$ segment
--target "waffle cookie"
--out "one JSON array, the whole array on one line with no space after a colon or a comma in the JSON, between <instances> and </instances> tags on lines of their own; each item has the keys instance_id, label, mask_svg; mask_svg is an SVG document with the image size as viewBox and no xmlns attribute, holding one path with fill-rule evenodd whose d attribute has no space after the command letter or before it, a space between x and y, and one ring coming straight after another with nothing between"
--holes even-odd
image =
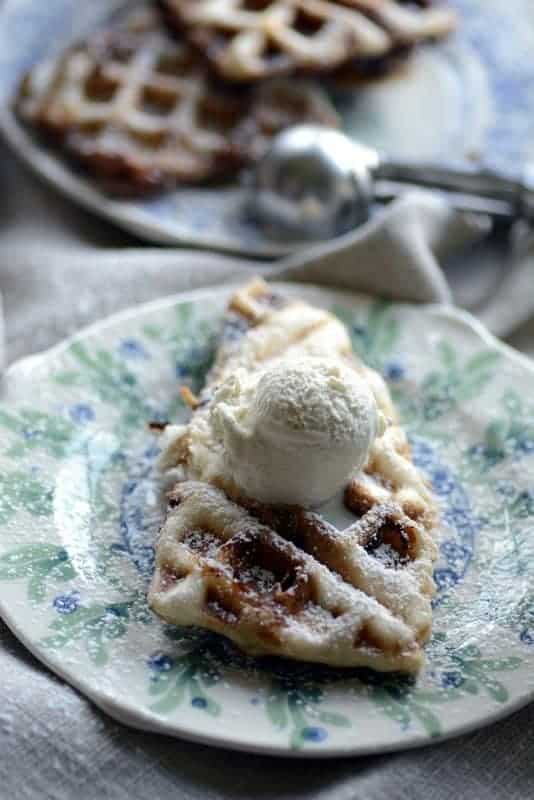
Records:
<instances>
[{"instance_id":1,"label":"waffle cookie","mask_svg":"<svg viewBox=\"0 0 534 800\"><path fill-rule=\"evenodd\" d=\"M285 127L303 121L329 125L337 125L337 116L321 91L304 85L277 81L267 83L251 91L223 87L208 76L206 66L189 44L169 36L158 12L150 8L142 8L56 57L35 66L23 79L14 105L20 119L45 133L114 194L136 195L172 187L178 184L191 184L223 178L262 154L271 137Z\"/></svg>"},{"instance_id":2,"label":"waffle cookie","mask_svg":"<svg viewBox=\"0 0 534 800\"><path fill-rule=\"evenodd\" d=\"M327 312L271 292L263 281L255 281L234 294L228 306L218 354L202 394L197 398L186 390L184 397L194 409L188 425L169 425L162 435L161 468L170 487L166 517L156 547L156 568L148 596L152 609L164 619L174 624L202 626L229 637L246 652L255 655L269 654L341 667L367 666L382 671L417 671L423 662L423 646L431 629L432 565L435 558L435 509L429 489L411 461L409 448L382 378L353 355L345 326ZM391 423L373 443L362 471L349 478L344 490L344 502L354 521L341 531L317 512L292 505L269 505L244 495L228 472L222 445L212 429L210 412L216 387L237 369L261 370L279 360L306 356L338 359L355 370L370 388L378 408Z\"/></svg>"},{"instance_id":3,"label":"waffle cookie","mask_svg":"<svg viewBox=\"0 0 534 800\"><path fill-rule=\"evenodd\" d=\"M455 28L456 17L452 9L427 7L428 3L407 6L396 0L160 0L170 24L178 31L186 31L186 35L209 60L219 75L230 81L243 82L257 81L269 76L299 72L330 72L336 68L349 64L355 72L366 71L372 62L378 72L381 62L389 62L393 54L405 51L422 41L443 38Z\"/></svg>"}]
</instances>

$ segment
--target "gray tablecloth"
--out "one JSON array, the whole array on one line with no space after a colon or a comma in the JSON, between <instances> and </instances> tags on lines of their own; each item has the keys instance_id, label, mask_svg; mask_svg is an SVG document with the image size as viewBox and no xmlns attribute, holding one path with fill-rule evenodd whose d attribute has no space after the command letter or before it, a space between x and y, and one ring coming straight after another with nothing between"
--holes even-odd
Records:
<instances>
[{"instance_id":1,"label":"gray tablecloth","mask_svg":"<svg viewBox=\"0 0 534 800\"><path fill-rule=\"evenodd\" d=\"M526 799L534 794L533 730L534 706L528 707L504 721L468 736L416 751L376 757L318 762L291 761L223 752L161 736L136 732L113 722L32 658L0 621L0 798L23 800L27 798L105 798L165 800L169 797L223 799L300 798L351 800L444 800L449 797ZM80 211L35 180L9 158L4 158L0 168L3 192L0 201L0 290L4 295L8 361L45 348L78 327L125 306L196 285L223 281L254 268L215 256L140 248L139 243ZM451 298L477 311L494 329L534 353L534 337L530 321L534 304L532 264L528 256L529 236L519 235L513 259L507 241L500 235L478 242L484 230L472 221L452 218L441 205L408 199L381 222L346 240L341 257L333 260L330 252L320 252L312 269L297 260L285 265L293 277L377 289L387 294L421 300ZM463 245L461 256L448 254L451 245ZM446 260L446 278L439 269L435 257Z\"/></svg>"}]
</instances>

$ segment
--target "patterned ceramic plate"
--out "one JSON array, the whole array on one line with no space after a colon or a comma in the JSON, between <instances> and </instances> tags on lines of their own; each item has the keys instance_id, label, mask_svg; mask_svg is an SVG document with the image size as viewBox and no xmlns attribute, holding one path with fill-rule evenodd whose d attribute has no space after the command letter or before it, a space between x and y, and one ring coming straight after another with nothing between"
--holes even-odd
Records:
<instances>
[{"instance_id":1,"label":"patterned ceramic plate","mask_svg":"<svg viewBox=\"0 0 534 800\"><path fill-rule=\"evenodd\" d=\"M509 713L534 697L534 490L532 479L534 452L534 372L531 363L500 345L471 319L448 310L385 304L346 294L298 286L297 292L337 313L350 328L355 349L387 378L411 440L415 459L433 485L441 507L443 530L436 572L435 624L425 671L415 680L358 670L332 670L276 660L249 660L215 634L163 625L147 608L145 594L153 565L153 547L160 517L154 466L156 444L143 427L148 419L186 416L176 393L177 379L198 387L210 362L225 297L224 291L186 295L133 310L94 327L47 353L14 366L7 375L0 412L0 611L11 628L35 655L116 718L134 726L234 748L286 755L328 756L403 748L462 733Z\"/></svg>"},{"instance_id":2,"label":"patterned ceramic plate","mask_svg":"<svg viewBox=\"0 0 534 800\"><path fill-rule=\"evenodd\" d=\"M461 20L459 31L449 42L422 49L396 77L356 89L337 90L334 100L341 112L346 132L397 157L449 162L453 153L460 163L476 158L511 171L534 154L534 68L531 55L534 50L534 10L531 0L515 0L511 4L498 0L446 0L459 9ZM190 244L270 257L295 248L295 244L276 242L263 236L245 217L242 191L237 185L221 189L185 189L143 202L112 201L96 190L94 186L42 147L17 124L9 110L9 101L21 73L44 54L58 49L98 24L111 13L132 0L93 0L82 4L73 0L4 0L0 10L0 125L9 143L34 169L76 201L138 235L157 242Z\"/></svg>"}]
</instances>

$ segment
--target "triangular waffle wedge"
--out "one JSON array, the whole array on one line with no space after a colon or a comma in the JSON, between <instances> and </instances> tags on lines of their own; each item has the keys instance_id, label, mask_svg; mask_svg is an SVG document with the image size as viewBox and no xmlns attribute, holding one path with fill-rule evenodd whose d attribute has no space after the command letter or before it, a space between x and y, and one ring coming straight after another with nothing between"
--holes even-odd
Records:
<instances>
[{"instance_id":1,"label":"triangular waffle wedge","mask_svg":"<svg viewBox=\"0 0 534 800\"><path fill-rule=\"evenodd\" d=\"M269 654L338 666L367 666L383 671L416 671L423 662L423 646L431 629L432 565L437 551L434 540L435 510L429 489L411 461L409 448L382 378L353 356L346 328L328 312L272 292L263 281L255 281L233 295L228 310L216 361L200 398L184 392L194 410L188 426L168 426L163 434L161 467L170 485L167 515L156 549L156 569L148 596L151 607L164 619L174 624L199 625L226 635L251 655ZM345 488L345 506L353 515L353 521L341 531L316 512L293 506L273 506L244 495L228 473L222 446L211 426L210 410L216 386L238 369L260 370L278 360L306 356L341 359L368 382L378 407L391 423L374 442L362 471L349 479Z\"/></svg>"},{"instance_id":2,"label":"triangular waffle wedge","mask_svg":"<svg viewBox=\"0 0 534 800\"><path fill-rule=\"evenodd\" d=\"M354 69L382 59L388 60L394 52L405 50L422 41L443 38L455 28L456 16L451 9L407 6L396 0L159 0L170 23L177 30L186 31L189 38L208 58L221 76L232 81L255 81L272 75L296 72L326 72L352 61Z\"/></svg>"},{"instance_id":3,"label":"triangular waffle wedge","mask_svg":"<svg viewBox=\"0 0 534 800\"><path fill-rule=\"evenodd\" d=\"M204 64L190 45L169 35L157 10L142 7L55 58L36 65L23 79L14 105L21 119L44 133L80 163L113 194L134 195L173 187L177 184L192 184L232 175L236 168L262 155L271 137L286 127L303 121L335 126L338 118L323 92L309 86L279 81L268 83L252 91L224 87L211 80Z\"/></svg>"}]
</instances>

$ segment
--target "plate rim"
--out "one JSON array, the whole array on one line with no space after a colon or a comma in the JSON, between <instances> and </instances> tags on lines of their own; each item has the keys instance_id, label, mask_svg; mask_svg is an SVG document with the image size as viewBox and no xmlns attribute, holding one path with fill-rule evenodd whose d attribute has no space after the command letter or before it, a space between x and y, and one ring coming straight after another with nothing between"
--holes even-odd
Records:
<instances>
[{"instance_id":1,"label":"plate rim","mask_svg":"<svg viewBox=\"0 0 534 800\"><path fill-rule=\"evenodd\" d=\"M235 256L263 259L267 261L300 252L310 243L285 247L274 244L262 247L247 244L246 249L240 249L227 242L211 237L196 238L171 233L151 221L151 217L127 199L119 201L107 196L82 175L55 156L52 150L39 147L28 132L17 121L10 107L6 105L0 112L0 133L15 155L31 170L34 175L63 196L72 199L84 209L128 232L142 241L162 246L186 247L217 252Z\"/></svg>"},{"instance_id":2,"label":"plate rim","mask_svg":"<svg viewBox=\"0 0 534 800\"><path fill-rule=\"evenodd\" d=\"M213 746L228 750L288 758L331 758L361 756L399 751L437 744L486 727L516 712L534 700L534 689L485 715L483 719L462 722L433 739L423 732L414 733L407 741L391 740L379 746L351 745L325 746L319 750L305 748L295 752L286 744L277 745L242 741L244 737L234 740L218 733L198 733L190 726L184 726L139 708L126 708L106 691L98 688L93 682L62 667L60 662L52 658L19 628L16 618L0 594L0 615L7 626L24 647L45 666L119 723L141 730L175 737L198 744ZM0 389L0 401L9 381L15 381L19 373L25 377L46 360L58 356L74 342L95 335L106 329L144 314L192 301L198 301L216 294L222 299L244 280L238 280L218 286L205 287L181 292L145 303L138 304L108 316L85 327L42 352L24 357L14 362L5 371ZM449 305L394 302L394 306L418 308L424 312L455 323L491 348L500 352L534 377L534 361L499 340L478 320L468 313ZM313 284L272 280L270 284L283 290L298 290L304 294L318 292L332 298L341 297L348 305L374 297L369 294Z\"/></svg>"}]
</instances>

